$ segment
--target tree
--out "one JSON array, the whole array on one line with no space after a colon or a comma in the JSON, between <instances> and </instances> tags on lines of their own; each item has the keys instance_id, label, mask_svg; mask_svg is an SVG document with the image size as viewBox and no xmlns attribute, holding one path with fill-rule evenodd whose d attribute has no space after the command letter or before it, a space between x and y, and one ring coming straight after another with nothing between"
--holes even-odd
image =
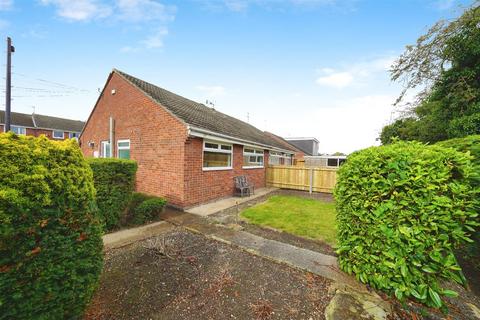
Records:
<instances>
[{"instance_id":1,"label":"tree","mask_svg":"<svg viewBox=\"0 0 480 320\"><path fill-rule=\"evenodd\" d=\"M396 102L396 106L402 103L407 92L420 86L423 88L416 96L413 103L407 104L408 115L383 128L380 138L383 143L389 143L394 136L404 140L418 140L426 142L433 142L480 133L480 2L476 1L474 5L463 13L459 18L449 23L444 20L438 22L424 35L419 38L415 46L407 46L406 50L394 64L391 70L392 81L402 81L405 87Z\"/></svg>"}]
</instances>

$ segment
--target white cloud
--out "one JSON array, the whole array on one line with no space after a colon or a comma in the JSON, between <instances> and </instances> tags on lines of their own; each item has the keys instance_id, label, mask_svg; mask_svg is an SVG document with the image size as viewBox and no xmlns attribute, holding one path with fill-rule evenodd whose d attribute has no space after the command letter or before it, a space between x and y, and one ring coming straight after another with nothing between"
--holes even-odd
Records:
<instances>
[{"instance_id":1,"label":"white cloud","mask_svg":"<svg viewBox=\"0 0 480 320\"><path fill-rule=\"evenodd\" d=\"M77 0L73 1L67 0L41 0L42 5L53 5L56 7L56 11L57 15L68 20L75 21L87 21L93 19L109 17L112 13L112 8L106 5L101 4L99 1L93 0Z\"/></svg>"},{"instance_id":2,"label":"white cloud","mask_svg":"<svg viewBox=\"0 0 480 320\"><path fill-rule=\"evenodd\" d=\"M9 10L13 7L13 0L0 0L0 11Z\"/></svg>"},{"instance_id":3,"label":"white cloud","mask_svg":"<svg viewBox=\"0 0 480 320\"><path fill-rule=\"evenodd\" d=\"M333 73L323 76L319 77L316 81L319 85L322 85L337 88L343 88L349 86L352 82L354 78L349 72L339 72L337 73Z\"/></svg>"},{"instance_id":4,"label":"white cloud","mask_svg":"<svg viewBox=\"0 0 480 320\"><path fill-rule=\"evenodd\" d=\"M195 87L197 88L196 89L202 92L206 98L212 99L220 97L226 95L226 90L223 86L215 85L211 86L205 85L199 85Z\"/></svg>"},{"instance_id":5,"label":"white cloud","mask_svg":"<svg viewBox=\"0 0 480 320\"><path fill-rule=\"evenodd\" d=\"M378 74L387 74L391 65L394 61L395 57L391 56L382 57L367 61L359 62L345 66L340 71L329 67L325 67L318 70L320 76L315 80L318 85L341 89L353 85L361 85L370 78L375 76Z\"/></svg>"},{"instance_id":6,"label":"white cloud","mask_svg":"<svg viewBox=\"0 0 480 320\"><path fill-rule=\"evenodd\" d=\"M164 43L164 39L168 34L168 30L167 26L175 17L176 8L173 6L168 6L159 1L149 0L118 0L110 1L108 5L100 0L40 0L43 5L51 5L56 7L56 14L65 19L72 21L88 21L94 19L100 19L109 17L109 21L120 23L128 29L129 26L136 30L147 31L147 36L134 45L127 45L119 49L122 52L137 52L143 49L148 49L161 48Z\"/></svg>"},{"instance_id":7,"label":"white cloud","mask_svg":"<svg viewBox=\"0 0 480 320\"><path fill-rule=\"evenodd\" d=\"M164 22L173 20L175 12L175 7L171 6L167 6L157 1L149 0L117 0L116 6L118 10L118 18L125 21L136 22L140 22L144 23L148 21L162 21Z\"/></svg>"},{"instance_id":8,"label":"white cloud","mask_svg":"<svg viewBox=\"0 0 480 320\"><path fill-rule=\"evenodd\" d=\"M168 34L168 29L164 27L161 27L154 33L141 42L145 47L149 49L154 48L159 48L163 46L163 40Z\"/></svg>"}]
</instances>

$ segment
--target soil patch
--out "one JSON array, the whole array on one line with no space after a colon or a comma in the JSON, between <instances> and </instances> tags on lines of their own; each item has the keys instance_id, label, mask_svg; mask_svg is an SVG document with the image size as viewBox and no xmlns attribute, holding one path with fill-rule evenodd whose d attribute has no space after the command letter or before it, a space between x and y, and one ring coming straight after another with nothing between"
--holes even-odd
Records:
<instances>
[{"instance_id":1,"label":"soil patch","mask_svg":"<svg viewBox=\"0 0 480 320\"><path fill-rule=\"evenodd\" d=\"M162 236L151 238L122 248L106 251L105 264L99 288L86 314L86 319L275 319L324 319L324 311L332 296L329 292L331 281L315 275L297 270L247 253L236 248L178 228Z\"/></svg>"}]
</instances>

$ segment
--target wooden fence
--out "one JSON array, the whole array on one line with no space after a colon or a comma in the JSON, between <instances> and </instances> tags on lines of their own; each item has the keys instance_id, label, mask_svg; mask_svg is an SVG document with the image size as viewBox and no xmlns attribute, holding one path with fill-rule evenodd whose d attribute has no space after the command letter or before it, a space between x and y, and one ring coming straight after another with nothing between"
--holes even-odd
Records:
<instances>
[{"instance_id":1,"label":"wooden fence","mask_svg":"<svg viewBox=\"0 0 480 320\"><path fill-rule=\"evenodd\" d=\"M268 166L267 171L267 186L289 189L303 190L311 192L321 192L332 193L336 182L337 168L309 168L293 166Z\"/></svg>"}]
</instances>

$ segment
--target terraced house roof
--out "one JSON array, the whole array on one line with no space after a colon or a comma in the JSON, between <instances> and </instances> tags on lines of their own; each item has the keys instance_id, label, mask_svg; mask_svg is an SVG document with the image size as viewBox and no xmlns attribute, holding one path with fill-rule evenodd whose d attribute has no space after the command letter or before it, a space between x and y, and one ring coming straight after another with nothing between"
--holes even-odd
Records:
<instances>
[{"instance_id":1,"label":"terraced house roof","mask_svg":"<svg viewBox=\"0 0 480 320\"><path fill-rule=\"evenodd\" d=\"M86 122L81 121L68 119L49 116L37 114L26 114L22 113L12 112L11 115L11 124L16 126L20 126L32 128L44 129L61 130L71 132L81 132ZM5 124L5 111L0 110L0 124Z\"/></svg>"},{"instance_id":2,"label":"terraced house roof","mask_svg":"<svg viewBox=\"0 0 480 320\"><path fill-rule=\"evenodd\" d=\"M247 123L199 103L193 101L137 78L118 70L114 69L114 71L125 79L185 123L191 126L231 137L281 149L285 149L285 145L279 143L274 139L267 135L262 131Z\"/></svg>"}]
</instances>

